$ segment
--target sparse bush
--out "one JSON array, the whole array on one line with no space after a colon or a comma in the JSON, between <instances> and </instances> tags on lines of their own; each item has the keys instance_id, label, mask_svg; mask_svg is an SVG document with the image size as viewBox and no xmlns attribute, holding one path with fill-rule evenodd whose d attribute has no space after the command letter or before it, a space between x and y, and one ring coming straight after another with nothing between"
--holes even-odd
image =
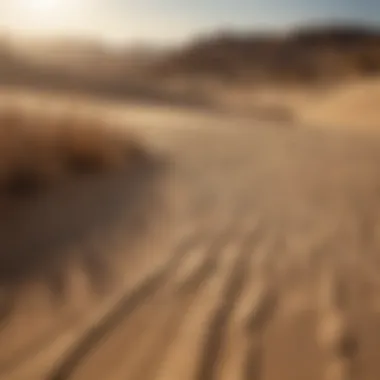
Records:
<instances>
[{"instance_id":1,"label":"sparse bush","mask_svg":"<svg viewBox=\"0 0 380 380\"><path fill-rule=\"evenodd\" d=\"M144 150L137 141L114 130L106 122L76 117L56 119L46 116L30 115L19 110L9 108L0 112L0 196L23 197L34 195L55 185L69 181L74 177L111 171L121 169L142 158L145 154Z\"/></svg>"}]
</instances>

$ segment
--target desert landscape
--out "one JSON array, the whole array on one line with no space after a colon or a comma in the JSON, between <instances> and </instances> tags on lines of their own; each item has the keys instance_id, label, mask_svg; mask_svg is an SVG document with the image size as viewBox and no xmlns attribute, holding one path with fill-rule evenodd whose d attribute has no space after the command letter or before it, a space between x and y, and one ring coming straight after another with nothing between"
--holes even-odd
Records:
<instances>
[{"instance_id":1,"label":"desert landscape","mask_svg":"<svg viewBox=\"0 0 380 380\"><path fill-rule=\"evenodd\" d=\"M135 60L86 45L65 44L81 54L67 53L56 61L46 59L52 46L16 50L4 41L0 63L0 162L0 202L2 214L0 233L0 379L9 380L178 380L377 380L380 376L380 284L379 280L380 212L380 35L378 30L345 29L301 31L286 37L212 36L175 51L133 55Z\"/></svg>"}]
</instances>

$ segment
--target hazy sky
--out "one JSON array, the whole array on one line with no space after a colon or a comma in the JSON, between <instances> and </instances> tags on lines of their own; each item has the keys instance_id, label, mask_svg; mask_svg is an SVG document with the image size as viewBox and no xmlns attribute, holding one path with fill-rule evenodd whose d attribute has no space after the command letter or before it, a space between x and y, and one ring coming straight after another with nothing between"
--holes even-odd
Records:
<instances>
[{"instance_id":1,"label":"hazy sky","mask_svg":"<svg viewBox=\"0 0 380 380\"><path fill-rule=\"evenodd\" d=\"M0 0L0 28L28 34L80 34L100 37L115 41L132 40L177 41L192 35L215 29L234 28L263 28L270 27L281 28L301 22L304 24L311 20L350 20L363 21L380 25L380 0L185 0Z\"/></svg>"}]
</instances>

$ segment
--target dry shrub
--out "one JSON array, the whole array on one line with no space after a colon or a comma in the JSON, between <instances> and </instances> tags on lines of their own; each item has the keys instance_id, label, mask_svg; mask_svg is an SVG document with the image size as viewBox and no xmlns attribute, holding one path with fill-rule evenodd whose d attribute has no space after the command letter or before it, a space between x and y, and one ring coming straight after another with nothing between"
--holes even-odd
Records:
<instances>
[{"instance_id":1,"label":"dry shrub","mask_svg":"<svg viewBox=\"0 0 380 380\"><path fill-rule=\"evenodd\" d=\"M72 115L68 117L51 117L40 115L28 114L17 108L9 108L0 112L0 195L13 197L34 195L55 185L61 184L71 180L75 177L106 172L121 169L143 158L145 154L143 147L132 137L117 131L105 122Z\"/></svg>"}]
</instances>

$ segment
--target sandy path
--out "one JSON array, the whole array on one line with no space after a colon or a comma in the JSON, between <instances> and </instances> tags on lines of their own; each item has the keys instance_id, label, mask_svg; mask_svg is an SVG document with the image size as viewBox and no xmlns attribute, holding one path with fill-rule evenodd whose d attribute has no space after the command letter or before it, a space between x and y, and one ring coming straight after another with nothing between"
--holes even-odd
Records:
<instances>
[{"instance_id":1,"label":"sandy path","mask_svg":"<svg viewBox=\"0 0 380 380\"><path fill-rule=\"evenodd\" d=\"M346 135L269 125L264 128L239 120L229 119L218 129L218 118L193 117L193 128L186 117L172 119L164 112L135 119L136 130L152 148L164 153L172 160L161 189L164 199L164 212L154 217L156 231L143 234L144 247L134 248L137 254L126 256L118 270L120 280L102 301L92 300L82 287L79 274L71 287L80 304L61 306L60 313L41 296L25 295L0 332L0 379L41 380L132 379L141 380L241 380L350 379L377 380L380 375L380 299L379 295L380 157L380 136ZM128 239L123 238L123 223L119 222L117 242L121 251L130 249ZM5 348L17 335L20 342Z\"/></svg>"}]
</instances>

